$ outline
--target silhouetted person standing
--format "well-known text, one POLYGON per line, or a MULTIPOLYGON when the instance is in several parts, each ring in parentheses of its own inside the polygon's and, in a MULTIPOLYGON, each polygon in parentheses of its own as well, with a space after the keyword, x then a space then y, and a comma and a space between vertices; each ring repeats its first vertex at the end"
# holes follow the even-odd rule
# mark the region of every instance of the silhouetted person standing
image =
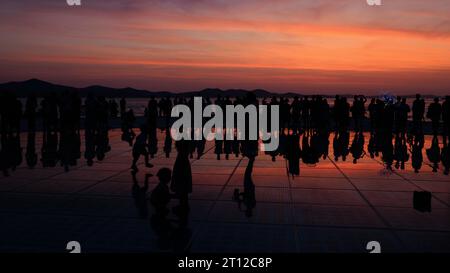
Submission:
POLYGON ((435 97, 437 98, 434 98, 434 102, 429 105, 428 109, 427 116, 431 121, 432 123, 432 127, 433 135, 438 135, 440 119, 441 119, 442 108, 439 102, 439 98, 435 97))
POLYGON ((398 107, 396 113, 396 127, 397 133, 398 135, 405 136, 407 127, 408 113, 410 112, 410 108, 406 102, 406 98, 403 98, 397 107, 398 107))
POLYGON ((413 102, 412 109, 413 131, 413 135, 414 133, 422 131, 422 125, 424 117, 425 111, 425 101, 422 99, 420 94, 416 94, 416 98, 413 102))
POLYGON ((143 155, 145 159, 145 166, 149 168, 153 167, 153 166, 149 161, 149 154, 146 143, 147 139, 147 127, 143 124, 140 128, 140 133, 136 139, 136 140, 133 146, 133 152, 132 150, 133 158, 131 169, 132 169, 137 172, 138 170, 137 166, 137 162, 139 159, 141 155, 143 155))

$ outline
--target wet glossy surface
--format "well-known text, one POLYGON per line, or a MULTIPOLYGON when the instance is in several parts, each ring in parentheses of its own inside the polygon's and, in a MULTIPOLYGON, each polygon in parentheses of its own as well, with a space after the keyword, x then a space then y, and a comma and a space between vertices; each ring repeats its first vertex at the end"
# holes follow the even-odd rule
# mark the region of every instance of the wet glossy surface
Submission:
MULTIPOLYGON (((214 152, 214 142, 208 142, 205 155, 199 160, 192 159, 193 191, 190 197, 189 233, 183 249, 194 252, 367 252, 365 247, 368 241, 379 241, 383 252, 407 252, 450 251, 450 177, 442 174, 442 167, 434 174, 425 154, 424 163, 418 174, 413 172, 410 161, 405 163, 405 169, 386 173, 380 158, 363 157, 354 165, 351 160, 335 162, 331 146, 328 158, 313 166, 301 164, 299 177, 287 177, 285 160, 280 156, 274 163, 269 156, 260 154, 256 159, 253 174, 253 180, 256 186, 256 206, 251 217, 247 217, 232 199, 234 188, 242 188, 244 172, 248 159, 232 155, 229 160, 217 161, 214 152), (414 210, 412 205, 413 191, 427 190, 432 192, 432 212, 422 213, 414 210)), ((151 227, 149 219, 140 219, 131 195, 132 182, 130 173, 131 147, 120 139, 120 130, 110 132, 111 151, 102 162, 96 162, 89 168, 82 159, 66 173, 62 167, 44 168, 39 164, 32 171, 24 163, 8 177, 0 176, 0 193, 1 251, 41 251, 64 252, 68 241, 80 241, 83 252, 148 252, 161 251, 157 243, 157 237, 151 227)), ((141 162, 137 179, 142 184, 146 172, 155 174, 160 167, 172 168, 175 157, 175 148, 168 159, 163 154, 163 133, 158 132, 159 142, 158 155, 151 161, 156 167, 147 170, 141 162)), ((157 178, 151 177, 149 192, 156 186, 157 178)), ((36 150, 40 151, 41 136, 38 132, 36 150)), ((22 135, 22 147, 26 147, 26 135, 22 135)), ((426 137, 425 149, 430 146, 431 139, 426 137)), ((176 217, 171 213, 168 218, 176 222, 176 217)), ((175 200, 169 206, 174 207, 175 200)))

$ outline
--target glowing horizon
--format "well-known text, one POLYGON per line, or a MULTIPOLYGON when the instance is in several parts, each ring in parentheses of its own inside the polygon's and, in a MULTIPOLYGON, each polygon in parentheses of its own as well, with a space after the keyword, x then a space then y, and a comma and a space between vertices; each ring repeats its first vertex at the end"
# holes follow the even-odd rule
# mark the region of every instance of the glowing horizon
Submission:
POLYGON ((450 93, 450 2, 443 0, 430 2, 418 1, 384 0, 381 7, 371 7, 361 0, 334 1, 330 0, 306 1, 292 0, 272 1, 198 0, 188 1, 178 0, 162 1, 98 0, 94 1, 84 0, 81 7, 68 7, 64 1, 2 1, 0 13, 0 29, 2 45, 0 49, 0 82, 36 78, 72 86, 104 85, 114 87, 131 87, 155 91, 163 90, 177 92, 214 88, 266 89, 275 92, 365 93, 372 94, 386 89, 398 94, 421 92, 441 95, 450 93))

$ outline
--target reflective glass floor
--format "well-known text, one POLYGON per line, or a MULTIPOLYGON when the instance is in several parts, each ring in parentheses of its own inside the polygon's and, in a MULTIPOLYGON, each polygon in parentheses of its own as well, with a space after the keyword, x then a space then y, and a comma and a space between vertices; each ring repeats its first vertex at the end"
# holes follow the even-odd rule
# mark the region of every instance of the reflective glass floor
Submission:
MULTIPOLYGON (((232 198, 235 187, 243 190, 243 176, 248 159, 231 155, 229 159, 217 161, 212 141, 207 143, 206 154, 200 159, 192 159, 193 192, 190 196, 190 211, 187 228, 171 234, 171 246, 179 244, 180 247, 161 248, 157 232, 152 227, 148 218, 141 220, 131 193, 132 179, 130 174, 131 156, 131 147, 120 139, 120 130, 112 130, 110 134, 111 150, 104 160, 88 167, 83 158, 66 173, 63 167, 43 168, 39 162, 34 169, 29 169, 24 162, 8 177, 0 176, 0 252, 67 252, 66 245, 68 241, 79 241, 83 252, 168 252, 177 250, 194 252, 367 252, 366 245, 369 241, 379 241, 382 252, 450 252, 450 177, 443 174, 441 169, 434 173, 424 153, 424 163, 419 173, 414 173, 409 160, 405 169, 386 173, 380 158, 363 157, 355 165, 350 158, 345 162, 333 160, 333 152, 330 146, 330 157, 313 166, 301 165, 300 176, 294 178, 287 176, 285 159, 278 157, 274 163, 269 156, 260 154, 256 159, 253 174, 253 180, 256 186, 256 205, 249 218, 232 198), (413 191, 432 191, 432 212, 419 212, 413 208, 413 191)), ((172 168, 176 154, 174 147, 169 159, 163 154, 164 134, 158 131, 159 143, 158 155, 152 160, 153 168, 145 168, 141 159, 137 179, 142 186, 146 172, 154 174, 162 167, 172 168)), ((150 180, 148 196, 158 181, 154 175, 150 180)), ((43 136, 38 132, 36 151, 40 151, 43 136)), ((177 218, 171 211, 168 217, 170 223, 176 226, 177 218)), ((26 147, 26 133, 21 138, 22 147, 26 147)), ((430 145, 431 139, 427 137, 424 152, 430 145)), ((169 207, 176 206, 177 200, 172 200, 169 207)))

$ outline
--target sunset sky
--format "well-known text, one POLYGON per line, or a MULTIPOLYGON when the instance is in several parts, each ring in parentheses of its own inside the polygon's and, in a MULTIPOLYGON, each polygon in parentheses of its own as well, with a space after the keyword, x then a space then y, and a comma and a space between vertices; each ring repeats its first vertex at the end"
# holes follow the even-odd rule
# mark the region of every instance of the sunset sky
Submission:
POLYGON ((388 91, 398 94, 409 94, 420 92, 434 94, 450 94, 450 0, 382 0, 383 6, 370 6, 363 0, 164 0, 157 1, 132 0, 82 0, 82 7, 69 7, 64 0, 2 0, 0 12, 0 82, 15 81, 36 78, 56 83, 82 87, 95 84, 116 87, 132 87, 150 90, 185 91, 197 90, 209 87, 254 89, 258 88, 281 92, 290 91, 304 93, 352 93, 375 94, 388 91))

